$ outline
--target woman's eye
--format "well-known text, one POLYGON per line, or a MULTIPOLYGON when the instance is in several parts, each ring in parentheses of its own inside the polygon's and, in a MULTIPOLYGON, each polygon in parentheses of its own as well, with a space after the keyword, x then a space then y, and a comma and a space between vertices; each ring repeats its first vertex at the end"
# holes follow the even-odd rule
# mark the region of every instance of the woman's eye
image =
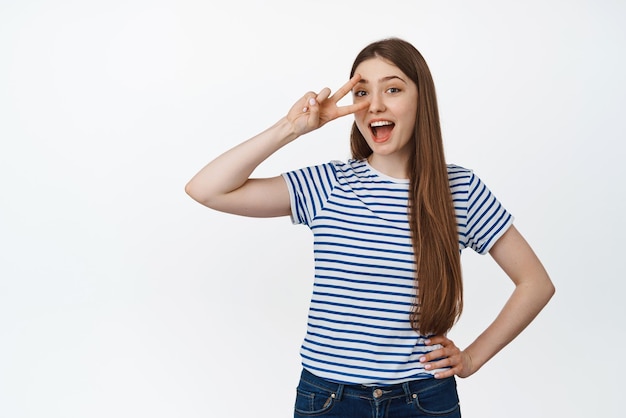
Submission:
POLYGON ((359 90, 361 91, 355 91, 354 94, 355 97, 364 97, 367 93, 365 91, 359 90))
POLYGON ((397 93, 401 91, 399 88, 393 87, 386 90, 390 93, 397 93))

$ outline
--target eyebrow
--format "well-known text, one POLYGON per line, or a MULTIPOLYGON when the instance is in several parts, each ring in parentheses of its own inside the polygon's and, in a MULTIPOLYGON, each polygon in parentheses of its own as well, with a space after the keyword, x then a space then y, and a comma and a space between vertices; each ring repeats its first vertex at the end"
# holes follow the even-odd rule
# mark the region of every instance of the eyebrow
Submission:
MULTIPOLYGON (((396 75, 392 75, 384 77, 378 80, 381 82, 384 82, 389 81, 395 79, 397 79, 401 81, 406 84, 407 84, 405 80, 400 77, 396 75)), ((358 81, 357 84, 367 84, 370 82, 369 81, 365 79, 362 79, 358 81)))

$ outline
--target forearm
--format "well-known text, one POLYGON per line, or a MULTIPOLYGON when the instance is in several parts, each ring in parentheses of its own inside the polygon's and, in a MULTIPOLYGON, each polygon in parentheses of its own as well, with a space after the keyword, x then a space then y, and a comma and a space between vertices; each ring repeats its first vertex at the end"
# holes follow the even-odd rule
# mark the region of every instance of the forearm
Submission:
POLYGON ((476 371, 521 333, 539 313, 548 302, 554 293, 554 288, 545 271, 540 271, 534 279, 517 285, 511 296, 493 323, 469 346, 465 350, 471 359, 472 365, 472 373, 476 371))
POLYGON ((186 185, 185 190, 193 199, 207 206, 211 206, 211 200, 229 193, 241 187, 249 178, 255 168, 279 149, 295 139, 297 135, 292 132, 291 125, 283 118, 271 127, 263 132, 229 150, 216 158, 199 171, 186 185))

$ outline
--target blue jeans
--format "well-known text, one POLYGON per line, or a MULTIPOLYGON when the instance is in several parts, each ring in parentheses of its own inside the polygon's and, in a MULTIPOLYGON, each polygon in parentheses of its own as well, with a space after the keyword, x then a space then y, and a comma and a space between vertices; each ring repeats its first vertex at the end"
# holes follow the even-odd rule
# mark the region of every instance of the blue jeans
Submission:
POLYGON ((303 369, 297 391, 294 413, 294 418, 312 417, 335 418, 403 418, 434 417, 461 418, 458 396, 454 377, 443 379, 433 379, 415 380, 395 385, 374 387, 358 385, 348 385, 333 383, 315 376, 303 369))

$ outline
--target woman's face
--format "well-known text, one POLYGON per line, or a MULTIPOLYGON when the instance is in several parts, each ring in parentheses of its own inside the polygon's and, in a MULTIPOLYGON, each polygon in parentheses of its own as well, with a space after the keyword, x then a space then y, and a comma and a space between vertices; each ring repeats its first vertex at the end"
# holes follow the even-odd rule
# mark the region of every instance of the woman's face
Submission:
POLYGON ((411 149, 410 142, 413 135, 416 120, 418 93, 416 84, 397 67, 384 59, 378 57, 364 61, 357 66, 355 73, 360 74, 362 78, 353 89, 354 103, 365 100, 369 102, 369 106, 363 110, 355 113, 355 121, 358 128, 372 150, 375 157, 390 156, 401 157, 405 162, 411 149))

